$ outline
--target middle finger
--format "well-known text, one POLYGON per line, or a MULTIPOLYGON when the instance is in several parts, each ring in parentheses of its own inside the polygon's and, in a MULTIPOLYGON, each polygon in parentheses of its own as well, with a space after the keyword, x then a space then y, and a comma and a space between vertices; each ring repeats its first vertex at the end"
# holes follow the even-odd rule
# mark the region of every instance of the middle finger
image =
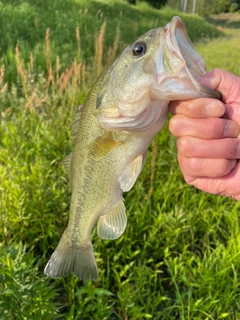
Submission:
POLYGON ((219 118, 197 119, 190 118, 179 114, 172 117, 169 123, 169 129, 172 134, 177 137, 188 136, 196 137, 206 139, 219 139, 229 137, 237 137, 239 133, 239 126, 233 121, 226 119, 219 118))
POLYGON ((183 157, 190 158, 198 158, 221 159, 240 159, 240 139, 234 138, 217 139, 209 140, 195 138, 187 136, 185 137, 179 138, 177 143, 178 147, 179 155, 180 153, 183 157))

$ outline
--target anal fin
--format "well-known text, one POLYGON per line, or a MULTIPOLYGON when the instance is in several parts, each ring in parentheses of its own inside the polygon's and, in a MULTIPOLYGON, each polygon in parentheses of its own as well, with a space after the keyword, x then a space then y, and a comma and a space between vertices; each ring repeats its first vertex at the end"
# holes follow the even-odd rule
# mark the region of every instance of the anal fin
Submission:
POLYGON ((98 236, 103 239, 108 239, 110 240, 119 238, 123 233, 126 227, 127 223, 127 219, 125 211, 125 207, 122 199, 117 204, 104 215, 99 218, 97 228, 98 236))

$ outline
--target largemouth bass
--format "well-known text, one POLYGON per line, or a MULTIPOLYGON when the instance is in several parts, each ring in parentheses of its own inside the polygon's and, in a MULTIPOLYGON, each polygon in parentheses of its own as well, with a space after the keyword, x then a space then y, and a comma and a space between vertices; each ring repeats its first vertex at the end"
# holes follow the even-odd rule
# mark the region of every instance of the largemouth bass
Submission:
POLYGON ((56 249, 45 268, 44 273, 53 278, 65 276, 72 273, 84 281, 90 278, 98 280, 98 271, 90 238, 92 229, 98 219, 97 228, 98 236, 103 239, 116 239, 122 235, 127 225, 127 220, 122 193, 130 190, 133 186, 142 169, 148 146, 167 121, 168 105, 171 100, 184 100, 202 97, 221 98, 221 94, 201 85, 198 81, 205 72, 205 62, 194 48, 187 34, 182 20, 178 17, 174 17, 171 22, 164 27, 151 30, 140 37, 131 45, 126 48, 113 64, 107 67, 96 81, 91 90, 81 111, 74 144, 74 150, 64 161, 69 177, 71 193, 71 200, 69 222, 56 249))

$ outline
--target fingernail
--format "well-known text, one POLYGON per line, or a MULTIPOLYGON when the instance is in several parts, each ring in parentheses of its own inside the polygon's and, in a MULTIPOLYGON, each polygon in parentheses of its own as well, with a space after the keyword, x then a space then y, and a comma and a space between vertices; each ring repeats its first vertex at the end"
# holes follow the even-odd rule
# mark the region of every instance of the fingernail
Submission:
POLYGON ((224 138, 229 137, 237 137, 239 133, 239 127, 235 122, 231 121, 227 121, 226 125, 224 129, 224 138))
POLYGON ((216 101, 209 102, 206 106, 206 112, 207 116, 212 117, 218 117, 222 116, 225 112, 225 108, 223 104, 221 102, 216 100, 216 101))

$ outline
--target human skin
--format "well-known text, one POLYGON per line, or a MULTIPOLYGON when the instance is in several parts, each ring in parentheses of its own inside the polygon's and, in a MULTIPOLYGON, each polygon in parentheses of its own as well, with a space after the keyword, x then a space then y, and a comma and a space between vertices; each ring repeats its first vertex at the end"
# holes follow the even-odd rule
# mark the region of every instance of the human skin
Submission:
POLYGON ((222 102, 214 99, 205 98, 179 102, 177 101, 170 103, 169 108, 170 112, 174 115, 170 121, 169 126, 170 132, 177 138, 178 158, 180 168, 187 183, 209 193, 222 195, 235 198, 236 200, 240 200, 240 138, 238 138, 240 130, 240 78, 221 69, 214 69, 208 73, 202 78, 201 83, 211 88, 219 91, 222 95, 222 102))

